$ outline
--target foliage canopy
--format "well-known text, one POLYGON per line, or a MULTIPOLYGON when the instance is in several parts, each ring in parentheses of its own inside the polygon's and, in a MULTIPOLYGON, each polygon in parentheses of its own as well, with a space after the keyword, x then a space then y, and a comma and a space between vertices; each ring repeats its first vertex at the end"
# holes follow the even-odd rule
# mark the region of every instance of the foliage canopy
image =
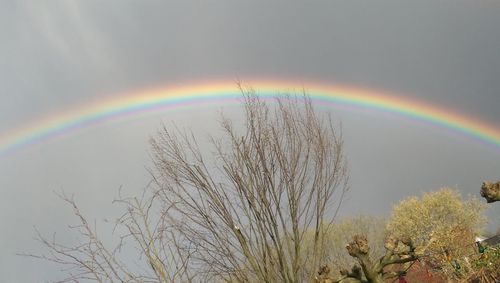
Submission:
POLYGON ((450 260, 461 258, 475 252, 475 239, 485 223, 485 218, 482 213, 486 207, 478 199, 472 198, 464 200, 458 191, 448 188, 443 188, 438 191, 425 193, 420 197, 408 197, 395 206, 387 225, 387 230, 399 237, 409 237, 415 244, 417 253, 424 258, 432 266, 441 268, 449 275, 454 272, 450 260))

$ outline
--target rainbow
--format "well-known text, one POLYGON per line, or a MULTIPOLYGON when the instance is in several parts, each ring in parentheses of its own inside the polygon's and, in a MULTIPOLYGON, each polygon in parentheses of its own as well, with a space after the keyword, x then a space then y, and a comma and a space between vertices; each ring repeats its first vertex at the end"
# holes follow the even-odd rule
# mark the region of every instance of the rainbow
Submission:
MULTIPOLYGON (((80 105, 72 109, 53 114, 12 130, 0 136, 0 154, 3 154, 82 129, 93 125, 120 118, 147 112, 159 111, 174 107, 181 107, 194 104, 233 102, 239 101, 242 97, 235 81, 226 82, 191 84, 184 86, 175 86, 139 91, 127 94, 118 95, 85 105, 80 105)), ((412 100, 402 99, 396 96, 376 91, 357 88, 328 85, 317 83, 309 85, 283 81, 259 81, 249 83, 259 96, 267 98, 279 96, 281 91, 306 91, 314 102, 336 106, 343 106, 373 110, 394 114, 429 123, 468 136, 492 146, 496 149, 500 149, 500 129, 481 121, 441 108, 412 100)))

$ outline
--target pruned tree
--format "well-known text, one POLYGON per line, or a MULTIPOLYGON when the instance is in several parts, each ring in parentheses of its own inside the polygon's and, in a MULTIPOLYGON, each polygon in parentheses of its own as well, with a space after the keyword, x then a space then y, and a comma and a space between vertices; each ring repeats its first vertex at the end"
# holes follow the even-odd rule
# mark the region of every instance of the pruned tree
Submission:
POLYGON ((480 194, 481 192, 481 196, 487 200, 487 203, 491 203, 493 202, 500 201, 500 181, 499 181, 495 183, 489 182, 483 182, 482 184, 480 194))
POLYGON ((385 254, 375 260, 369 255, 370 251, 370 247, 366 236, 362 235, 355 235, 350 243, 346 247, 349 255, 356 259, 359 265, 354 265, 351 270, 344 269, 340 271, 340 276, 333 278, 330 274, 330 267, 324 266, 319 269, 318 274, 315 279, 317 283, 329 283, 340 282, 344 283, 351 282, 359 282, 382 283, 389 279, 398 277, 404 270, 399 272, 388 270, 388 267, 392 265, 400 265, 418 260, 419 256, 415 252, 415 248, 411 239, 406 238, 401 240, 392 236, 387 237, 385 241, 385 254))
POLYGON ((153 173, 157 187, 156 194, 162 198, 162 203, 172 211, 165 220, 174 227, 176 236, 186 242, 193 253, 191 264, 211 279, 244 282, 299 282, 311 278, 304 268, 306 262, 316 266, 325 259, 323 235, 329 227, 347 189, 348 175, 344 156, 341 132, 334 127, 331 119, 320 118, 307 95, 290 95, 275 99, 273 108, 251 90, 241 88, 244 95, 245 125, 240 133, 230 120, 223 116, 221 124, 224 134, 222 139, 211 138, 214 149, 212 157, 203 153, 193 135, 165 128, 152 140, 155 169, 153 173), (307 232, 313 231, 312 247, 306 252, 303 246, 307 232))
POLYGON ((73 228, 80 236, 82 244, 65 246, 55 240, 40 236, 40 240, 50 251, 45 255, 33 255, 69 268, 67 282, 86 280, 98 282, 184 282, 198 281, 255 282, 303 282, 314 277, 304 266, 306 262, 316 266, 325 261, 325 234, 331 225, 348 187, 348 174, 341 131, 337 129, 329 117, 321 117, 314 109, 308 95, 285 95, 268 104, 252 90, 241 88, 245 122, 243 127, 234 126, 231 120, 221 116, 222 138, 210 137, 212 151, 201 150, 200 142, 193 133, 165 127, 151 141, 154 166, 151 170, 153 182, 141 198, 120 198, 118 202, 125 205, 126 212, 116 223, 120 239, 128 239, 128 246, 138 251, 135 267, 120 259, 123 246, 121 241, 110 249, 101 239, 72 199, 63 197, 73 207, 80 224, 73 228), (313 236, 308 238, 311 244, 304 250, 305 234, 311 232, 313 236))
MULTIPOLYGON (((386 237, 386 220, 381 217, 362 215, 347 217, 334 222, 324 234, 322 241, 328 243, 323 247, 326 257, 322 264, 326 265, 331 269, 330 276, 339 275, 338 271, 351 267, 356 263, 356 259, 348 254, 345 245, 352 239, 354 235, 365 235, 371 244, 369 255, 373 258, 379 258, 385 254, 384 241, 386 237)), ((312 251, 312 247, 314 238, 314 231, 308 231, 305 236, 303 247, 307 255, 307 251, 312 251)), ((313 266, 312 263, 307 262, 305 266, 309 273, 313 273, 317 270, 317 266, 313 266)))

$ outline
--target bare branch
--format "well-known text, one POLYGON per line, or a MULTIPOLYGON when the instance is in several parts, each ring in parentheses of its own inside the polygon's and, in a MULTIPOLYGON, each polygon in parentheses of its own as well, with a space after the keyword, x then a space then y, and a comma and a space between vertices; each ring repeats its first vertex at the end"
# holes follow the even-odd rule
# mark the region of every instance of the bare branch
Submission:
POLYGON ((333 205, 334 193, 338 193, 337 205, 347 189, 347 175, 341 133, 334 129, 331 120, 318 118, 307 95, 299 96, 286 95, 275 100, 275 107, 271 107, 252 91, 241 87, 246 120, 241 135, 227 117, 222 117, 221 122, 224 138, 211 138, 216 153, 212 156, 203 155, 195 138, 178 130, 172 132, 164 127, 159 136, 151 141, 155 167, 154 178, 164 203, 173 204, 169 220, 175 226, 177 235, 199 250, 192 264, 204 268, 207 273, 223 277, 266 282, 295 282, 312 279, 312 270, 304 270, 305 262, 313 261, 318 263, 324 260, 320 234, 324 233, 336 210, 333 205), (314 253, 307 253, 301 249, 306 231, 315 229, 314 253))

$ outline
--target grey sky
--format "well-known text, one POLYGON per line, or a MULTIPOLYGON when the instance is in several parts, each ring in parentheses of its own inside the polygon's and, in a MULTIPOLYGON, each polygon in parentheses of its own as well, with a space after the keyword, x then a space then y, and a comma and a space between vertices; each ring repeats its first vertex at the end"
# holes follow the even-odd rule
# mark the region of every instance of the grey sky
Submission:
MULTIPOLYGON (((346 84, 382 90, 456 111, 500 127, 500 2, 492 0, 342 1, 236 1, 0 1, 0 133, 19 127, 41 117, 111 95, 152 87, 222 79, 283 78, 303 83, 307 89, 307 81, 346 84)), ((216 134, 217 107, 193 107, 104 124, 0 158, 0 228, 0 282, 39 282, 56 277, 53 267, 28 259, 14 256, 15 252, 36 251, 39 246, 33 239, 33 224, 43 232, 57 231, 60 238, 72 241, 65 232, 65 224, 72 223, 71 212, 51 192, 62 190, 74 195, 88 216, 99 219, 118 215, 109 205, 120 187, 131 193, 140 191, 148 181, 146 168, 149 164, 147 139, 159 128, 161 121, 173 121, 202 134, 209 132, 216 134)), ((341 215, 357 213, 388 214, 393 203, 404 197, 451 185, 466 194, 476 195, 482 180, 500 180, 500 151, 469 139, 437 128, 398 117, 355 111, 329 109, 342 121, 351 173, 352 187, 341 215)), ((493 226, 500 226, 500 205, 492 205, 487 212, 493 226)), ((225 105, 224 112, 235 113, 235 107, 225 105)))

